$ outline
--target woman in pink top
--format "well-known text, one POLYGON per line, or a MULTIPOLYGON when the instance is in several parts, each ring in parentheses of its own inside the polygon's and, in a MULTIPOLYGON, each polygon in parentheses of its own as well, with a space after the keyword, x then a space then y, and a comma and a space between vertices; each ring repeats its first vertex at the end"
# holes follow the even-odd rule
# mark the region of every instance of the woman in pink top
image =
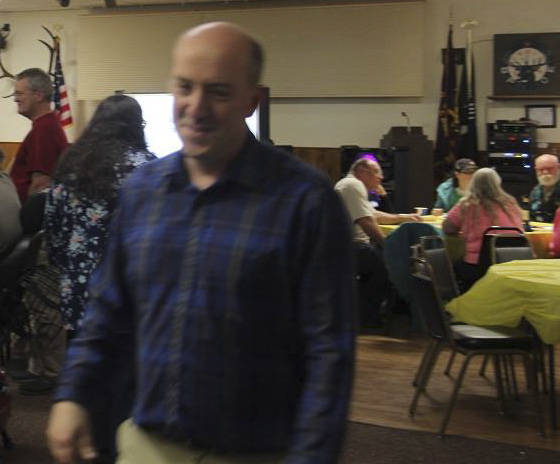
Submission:
POLYGON ((491 168, 480 168, 473 176, 467 193, 449 212, 443 224, 443 231, 447 234, 455 234, 460 233, 465 239, 465 254, 463 261, 459 261, 455 267, 458 279, 462 282, 464 291, 483 275, 484 271, 478 266, 479 254, 482 243, 484 230, 492 226, 501 226, 516 227, 523 231, 521 210, 515 199, 501 188, 501 177, 491 168))

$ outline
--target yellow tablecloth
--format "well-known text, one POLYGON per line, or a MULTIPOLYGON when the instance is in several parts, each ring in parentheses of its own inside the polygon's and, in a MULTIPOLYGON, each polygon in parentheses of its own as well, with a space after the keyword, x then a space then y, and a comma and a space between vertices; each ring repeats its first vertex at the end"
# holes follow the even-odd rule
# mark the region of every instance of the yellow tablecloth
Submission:
MULTIPOLYGON (((440 229, 443 221, 443 217, 439 216, 422 216, 422 222, 432 225, 437 228, 440 229)), ((390 234, 396 229, 398 228, 400 224, 379 224, 379 227, 384 236, 388 236, 390 234)))
POLYGON ((560 342, 560 260, 552 259, 535 259, 537 260, 514 261, 491 266, 485 276, 481 279, 466 293, 448 303, 446 309, 454 315, 457 320, 475 325, 487 326, 491 325, 518 326, 522 317, 528 320, 545 343, 553 344, 560 342))
MULTIPOLYGON (((531 243, 534 251, 537 258, 549 258, 548 249, 548 245, 551 239, 552 233, 552 224, 546 223, 530 222, 530 225, 534 228, 532 232, 526 232, 525 234, 531 243)), ((464 242, 461 236, 446 236, 445 239, 448 251, 453 261, 461 258, 464 253, 464 242)), ((427 216, 423 216, 423 222, 430 224, 437 228, 441 228, 443 217, 427 216)), ((379 226, 382 233, 387 236, 400 225, 380 225, 379 226)))

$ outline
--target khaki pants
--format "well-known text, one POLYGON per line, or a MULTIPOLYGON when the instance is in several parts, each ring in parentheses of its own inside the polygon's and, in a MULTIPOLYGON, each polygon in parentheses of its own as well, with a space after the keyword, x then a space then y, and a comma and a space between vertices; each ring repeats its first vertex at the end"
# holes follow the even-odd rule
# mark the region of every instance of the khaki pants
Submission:
POLYGON ((130 418, 120 425, 117 434, 117 446, 119 454, 116 464, 281 464, 284 456, 277 454, 254 454, 218 453, 205 449, 196 448, 184 443, 180 443, 167 440, 157 435, 146 431, 136 426, 130 418))

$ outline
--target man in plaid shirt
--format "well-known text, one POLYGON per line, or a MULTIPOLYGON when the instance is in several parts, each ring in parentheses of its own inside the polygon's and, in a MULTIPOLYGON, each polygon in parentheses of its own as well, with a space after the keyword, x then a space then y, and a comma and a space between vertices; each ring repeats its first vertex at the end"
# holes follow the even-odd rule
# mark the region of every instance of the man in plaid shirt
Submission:
POLYGON ((337 462, 351 390, 354 342, 354 297, 350 225, 343 206, 326 178, 287 154, 257 141, 248 130, 244 120, 257 107, 263 54, 260 45, 244 31, 229 23, 208 23, 189 30, 179 38, 173 54, 172 79, 175 125, 184 145, 183 150, 139 168, 126 181, 112 225, 105 257, 92 281, 82 329, 70 347, 47 432, 52 453, 59 463, 73 463, 75 458, 94 459, 85 408, 118 352, 133 346, 136 386, 131 417, 118 428, 119 463, 261 463, 317 464, 337 462))

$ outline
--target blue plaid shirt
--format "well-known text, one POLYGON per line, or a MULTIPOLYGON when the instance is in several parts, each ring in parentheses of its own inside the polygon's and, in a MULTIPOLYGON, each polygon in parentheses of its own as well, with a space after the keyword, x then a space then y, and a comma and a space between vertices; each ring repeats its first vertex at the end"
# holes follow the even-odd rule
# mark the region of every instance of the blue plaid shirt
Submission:
POLYGON ((55 400, 72 400, 85 405, 109 371, 114 352, 134 345, 136 388, 132 418, 137 425, 175 440, 187 440, 197 446, 232 452, 287 452, 287 464, 335 463, 341 443, 350 395, 353 366, 355 300, 350 226, 343 206, 326 179, 291 156, 259 143, 249 134, 247 144, 215 184, 201 191, 191 184, 179 152, 139 168, 127 180, 112 224, 105 256, 92 279, 83 328, 70 347, 55 400))

